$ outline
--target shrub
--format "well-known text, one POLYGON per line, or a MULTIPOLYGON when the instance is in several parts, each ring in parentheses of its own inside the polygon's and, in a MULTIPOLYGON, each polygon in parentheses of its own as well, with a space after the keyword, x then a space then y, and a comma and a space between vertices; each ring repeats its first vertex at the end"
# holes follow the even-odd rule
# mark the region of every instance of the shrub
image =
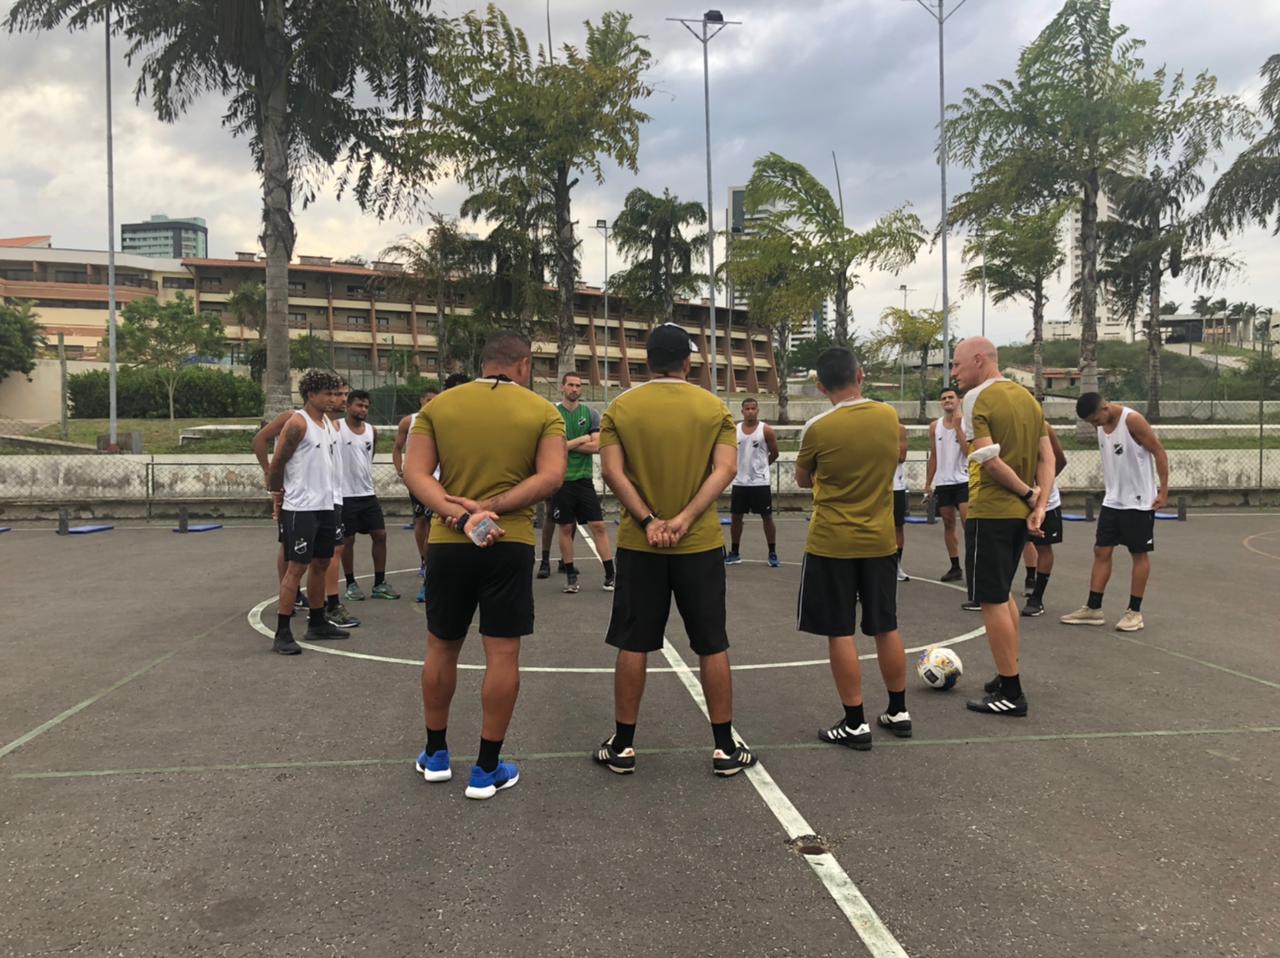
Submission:
MULTIPOLYGON (((175 415, 180 418, 237 418, 261 416, 264 404, 263 391, 258 384, 228 371, 203 367, 191 367, 181 372, 175 393, 175 415)), ((168 397, 163 379, 156 370, 136 368, 119 369, 117 388, 118 417, 123 418, 168 418, 168 397)), ((74 418, 99 419, 109 416, 108 375, 107 370, 96 370, 68 376, 68 391, 74 418)))

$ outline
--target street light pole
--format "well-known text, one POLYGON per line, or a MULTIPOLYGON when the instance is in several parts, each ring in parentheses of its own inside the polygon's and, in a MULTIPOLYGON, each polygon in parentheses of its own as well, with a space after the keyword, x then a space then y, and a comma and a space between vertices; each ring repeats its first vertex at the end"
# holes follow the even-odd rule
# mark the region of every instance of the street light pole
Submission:
POLYGON ((595 228, 603 233, 605 241, 604 248, 604 282, 603 286, 604 306, 604 337, 605 341, 603 357, 604 389, 604 401, 607 406, 609 393, 608 379, 609 333, 609 309, 608 286, 609 277, 608 266, 609 232, 611 228, 605 219, 598 219, 595 228))
POLYGON ((714 246, 715 241, 711 152, 711 138, 709 98, 709 70, 708 43, 728 25, 738 25, 741 21, 725 21, 720 10, 707 10, 700 19, 665 18, 670 21, 681 23, 702 46, 704 71, 704 120, 705 132, 708 230, 707 247, 709 286, 709 317, 711 329, 711 384, 713 393, 718 392, 718 343, 715 298, 715 269, 714 246), (716 25, 715 31, 708 34, 708 24, 716 25), (694 30, 692 24, 699 24, 700 32, 694 30))
POLYGON ((114 189, 111 83, 111 8, 109 3, 105 7, 104 24, 105 28, 106 118, 107 209, 108 215, 108 340, 109 382, 109 423, 108 446, 110 451, 118 451, 117 366, 116 276, 114 242, 114 189))

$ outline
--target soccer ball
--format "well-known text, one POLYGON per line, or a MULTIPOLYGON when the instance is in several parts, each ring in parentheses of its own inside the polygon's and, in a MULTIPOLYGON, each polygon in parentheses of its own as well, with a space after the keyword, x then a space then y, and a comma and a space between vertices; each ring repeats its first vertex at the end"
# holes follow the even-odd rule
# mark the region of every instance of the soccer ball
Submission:
POLYGON ((925 684, 937 690, 949 690, 955 686, 964 668, 957 653, 949 647, 934 646, 927 649, 919 656, 917 667, 918 675, 925 684))

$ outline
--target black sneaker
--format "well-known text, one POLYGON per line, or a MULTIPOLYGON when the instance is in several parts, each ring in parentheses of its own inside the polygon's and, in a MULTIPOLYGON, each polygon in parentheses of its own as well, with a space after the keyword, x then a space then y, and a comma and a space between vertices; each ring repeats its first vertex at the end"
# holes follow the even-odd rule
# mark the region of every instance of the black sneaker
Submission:
POLYGON ((615 575, 610 575, 605 578, 602 587, 603 591, 610 592, 614 592, 616 585, 615 575))
POLYGON ((619 751, 613 748, 613 735, 601 745, 592 754, 593 761, 606 767, 617 774, 629 774, 634 772, 636 763, 634 748, 628 747, 619 751))
POLYGON ((361 620, 352 615, 343 604, 339 604, 336 608, 326 610, 325 617, 329 624, 340 629, 346 629, 358 627, 361 623, 361 620))
POLYGON ((1029 711, 1025 695, 1020 695, 1016 698, 1010 699, 1002 692, 998 691, 987 694, 980 700, 967 700, 966 707, 970 710, 986 714, 1000 715, 1014 717, 1025 717, 1029 711))
POLYGON ((551 573, 549 560, 544 559, 540 561, 536 575, 536 579, 546 579, 550 577, 551 573))
POLYGON ((577 571, 571 571, 566 574, 566 583, 562 590, 565 594, 575 594, 579 592, 578 575, 577 571))
POLYGON ((308 601, 305 592, 299 589, 296 594, 294 606, 295 609, 308 609, 308 601))
POLYGON ((737 743, 735 750, 730 755, 717 748, 713 753, 713 771, 715 775, 722 777, 732 776, 745 769, 754 766, 759 760, 741 743, 737 743))
POLYGON ((1025 606, 1021 611, 1021 616, 1026 617, 1037 617, 1045 614, 1045 610, 1043 604, 1033 599, 1028 599, 1025 606))
POLYGON ((981 612, 981 604, 975 601, 967 600, 961 604, 961 609, 965 611, 974 611, 981 612))
POLYGON ((949 582, 958 581, 963 579, 963 571, 958 567, 953 567, 941 576, 939 581, 944 582, 949 582))
POLYGON ((894 735, 901 738, 912 738, 912 723, 909 713, 905 710, 897 714, 883 713, 878 716, 877 722, 880 727, 887 729, 894 735))
POLYGON ((302 653, 302 649, 295 641, 290 633, 278 633, 274 635, 273 646, 273 651, 278 654, 285 655, 294 655, 302 653))
POLYGON ((1002 687, 999 675, 998 674, 984 684, 983 689, 986 694, 994 694, 999 693, 1002 687))
POLYGON ((831 727, 818 732, 818 737, 820 741, 832 744, 842 745, 857 750, 870 750, 872 746, 872 738, 869 725, 865 722, 856 728, 852 728, 843 719, 831 727))
POLYGON ((304 636, 305 641, 318 641, 348 639, 350 635, 349 631, 337 627, 327 621, 320 624, 310 624, 304 636))

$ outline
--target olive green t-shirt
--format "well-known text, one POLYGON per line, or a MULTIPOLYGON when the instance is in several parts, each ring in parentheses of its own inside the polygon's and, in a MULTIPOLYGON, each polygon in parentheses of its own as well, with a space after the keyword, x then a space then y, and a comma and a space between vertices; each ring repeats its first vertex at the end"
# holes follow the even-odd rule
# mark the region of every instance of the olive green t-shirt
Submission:
MULTIPOLYGON (((994 378, 965 393, 963 407, 963 427, 970 442, 987 437, 1000 446, 999 456, 1027 485, 1034 485, 1040 438, 1048 434, 1041 406, 1026 388, 1006 379, 994 378)), ((1026 519, 1031 508, 988 474, 979 463, 969 462, 969 518, 999 518, 1026 519)))
POLYGON ((843 401, 805 423, 796 464, 813 477, 813 513, 809 525, 806 553, 829 558, 874 558, 895 554, 896 546, 893 512, 893 481, 899 457, 899 418, 892 406, 862 398, 843 401))
MULTIPOLYGON (((575 409, 570 410, 561 403, 557 403, 555 407, 565 421, 565 439, 571 440, 599 432, 600 422, 598 415, 586 405, 579 403, 575 409)), ((569 454, 565 480, 570 481, 593 478, 593 455, 570 450, 569 454)))
MULTIPOLYGON (((625 457, 625 472, 658 518, 672 518, 693 499, 710 472, 715 445, 737 446, 735 423, 726 405, 711 393, 682 379, 657 379, 638 385, 618 396, 607 408, 601 420, 600 448, 621 444, 625 457)), ((639 522, 624 509, 617 540, 619 548, 668 554, 690 554, 723 548, 723 537, 714 505, 696 519, 676 547, 660 549, 650 546, 639 522)))
MULTIPOLYGON (((546 437, 564 436, 564 420, 551 402, 510 381, 496 382, 492 378, 477 380, 451 388, 434 398, 416 417, 410 435, 427 435, 434 439, 440 463, 440 481, 448 493, 480 501, 509 490, 536 472, 537 445, 546 437)), ((499 517, 506 542, 535 544, 532 506, 499 517)), ((464 533, 450 529, 441 522, 431 522, 429 543, 463 543, 471 541, 464 533)))

